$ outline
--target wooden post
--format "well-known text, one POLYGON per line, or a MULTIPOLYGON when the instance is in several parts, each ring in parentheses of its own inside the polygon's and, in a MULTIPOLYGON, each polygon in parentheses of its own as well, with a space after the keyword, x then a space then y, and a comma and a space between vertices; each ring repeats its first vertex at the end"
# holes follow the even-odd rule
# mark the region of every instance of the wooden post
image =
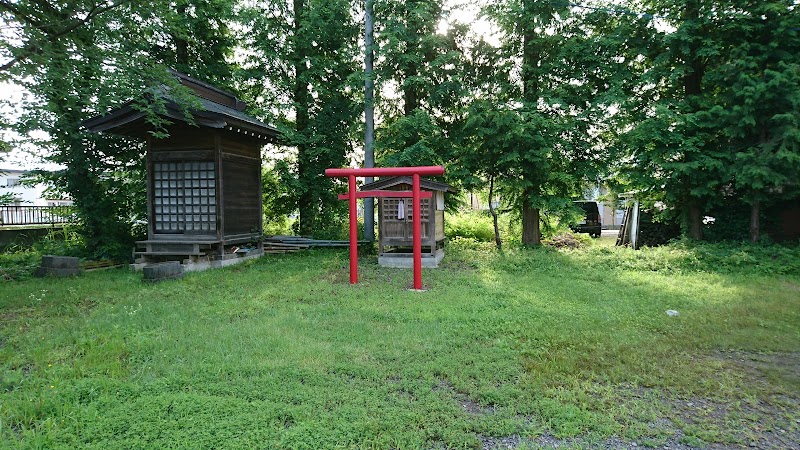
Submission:
POLYGON ((414 289, 418 290, 422 290, 421 271, 421 209, 420 205, 421 201, 420 196, 420 176, 417 172, 412 175, 413 182, 412 187, 413 198, 412 199, 413 229, 413 271, 414 289))
POLYGON ((350 284, 357 284, 358 280, 358 250, 357 207, 356 184, 356 178, 355 174, 350 174, 348 177, 349 210, 350 240, 350 284))

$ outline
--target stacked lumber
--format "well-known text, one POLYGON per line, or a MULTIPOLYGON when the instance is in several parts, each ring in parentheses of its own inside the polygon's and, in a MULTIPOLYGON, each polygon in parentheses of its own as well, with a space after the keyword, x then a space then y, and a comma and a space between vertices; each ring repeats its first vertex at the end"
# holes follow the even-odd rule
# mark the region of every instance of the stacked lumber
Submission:
POLYGON ((292 253, 310 248, 310 246, 305 244, 295 243, 288 243, 277 241, 272 241, 264 240, 264 253, 274 253, 278 254, 285 253, 292 253))
MULTIPOLYGON (((291 253, 315 247, 324 247, 345 248, 349 247, 349 241, 345 240, 317 240, 306 237, 298 236, 285 236, 277 235, 264 238, 264 253, 291 253)), ((359 245, 368 242, 366 241, 359 241, 359 245)))

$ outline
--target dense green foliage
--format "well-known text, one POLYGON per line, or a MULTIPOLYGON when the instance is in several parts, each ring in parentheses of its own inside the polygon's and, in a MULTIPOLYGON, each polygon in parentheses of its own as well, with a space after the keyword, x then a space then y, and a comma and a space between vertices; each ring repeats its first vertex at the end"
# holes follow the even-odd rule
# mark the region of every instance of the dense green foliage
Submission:
MULTIPOLYGON (((738 235, 760 240, 762 217, 773 203, 800 195, 800 21, 794 0, 770 0, 765 2, 645 0, 584 3, 525 0, 481 2, 483 17, 496 27, 496 41, 479 35, 456 19, 463 5, 436 0, 376 0, 375 73, 378 118, 376 148, 379 165, 445 164, 448 182, 469 189, 489 189, 501 199, 498 211, 519 214, 523 243, 538 244, 545 216, 567 213, 586 186, 603 181, 621 190, 634 191, 647 203, 663 202, 692 238, 702 238, 702 218, 725 204, 747 204, 750 218, 738 235)), ((158 124, 158 103, 144 95, 154 86, 171 82, 164 69, 170 67, 233 91, 251 104, 251 112, 284 131, 281 151, 271 152, 269 217, 299 212, 296 232, 311 234, 341 225, 345 206, 335 197, 342 185, 323 176, 323 169, 360 162, 362 85, 361 3, 351 0, 320 1, 164 0, 148 3, 80 0, 66 3, 25 0, 0 3, 0 16, 7 27, 0 44, 0 80, 18 84, 32 94, 14 109, 20 114, 3 118, 24 142, 39 144, 46 159, 64 168, 48 177, 57 189, 75 198, 86 244, 97 255, 123 254, 133 238, 130 225, 143 217, 142 148, 119 139, 83 134, 79 122, 132 98, 158 124)))
POLYGON ((29 92, 10 127, 25 139, 42 147, 44 160, 62 166, 60 170, 40 174, 56 189, 74 200, 87 251, 95 256, 128 259, 133 242, 141 228, 132 225, 144 218, 144 161, 141 144, 111 136, 91 134, 81 128, 81 122, 127 100, 134 100, 137 107, 146 110, 154 126, 163 123, 157 114, 159 103, 146 95, 157 84, 171 85, 176 98, 181 97, 164 67, 175 66, 205 80, 217 82, 230 79, 224 58, 232 52, 233 44, 222 22, 227 19, 232 3, 219 0, 209 2, 141 4, 137 2, 107 2, 81 1, 56 4, 35 1, 3 2, 0 6, 3 22, 11 25, 14 34, 2 42, 1 54, 8 59, 0 71, 0 79, 18 84, 29 92), (216 18, 216 26, 207 19, 212 16, 216 18))
POLYGON ((451 239, 456 239, 461 238, 472 239, 481 242, 491 242, 495 239, 492 220, 489 215, 477 212, 472 212, 456 215, 451 215, 446 217, 445 224, 445 234, 451 239))
POLYGON ((702 217, 718 205, 731 200, 751 204, 750 239, 759 240, 762 208, 777 200, 797 196, 800 150, 797 136, 800 131, 800 88, 800 25, 795 2, 779 0, 744 4, 740 2, 679 2, 660 0, 645 3, 660 14, 661 30, 655 28, 655 21, 646 23, 653 37, 640 43, 635 51, 645 63, 642 67, 639 94, 629 97, 624 113, 631 118, 632 127, 624 132, 619 141, 624 150, 620 157, 630 158, 623 170, 632 187, 644 189, 646 197, 662 201, 682 212, 690 235, 697 239, 702 238, 702 217))
POLYGON ((379 50, 376 55, 377 85, 387 92, 376 103, 384 119, 377 130, 378 161, 384 165, 398 166, 443 164, 452 160, 452 131, 460 115, 460 109, 466 95, 463 67, 468 44, 463 26, 452 26, 443 34, 436 29, 447 14, 443 0, 415 0, 407 2, 390 1, 376 1, 375 10, 378 29, 376 40, 379 50))
POLYGON ((36 269, 40 266, 43 255, 59 255, 83 258, 97 256, 86 253, 87 247, 80 234, 69 226, 63 229, 51 229, 46 235, 36 240, 33 244, 27 243, 15 242, 7 246, 0 255, 0 281, 18 281, 32 278, 36 269))
POLYGON ((800 437, 798 383, 800 257, 797 250, 777 247, 684 245, 639 251, 594 245, 582 250, 558 251, 548 249, 493 251, 491 242, 453 241, 441 269, 424 271, 428 293, 408 292, 409 271, 378 268, 373 257, 362 260, 360 285, 348 285, 346 251, 329 251, 265 257, 241 266, 187 275, 181 280, 151 286, 127 270, 87 273, 76 279, 8 283, 2 286, 0 342, 0 447, 55 448, 237 448, 262 446, 280 448, 481 448, 507 437, 533 449, 551 439, 576 446, 663 446, 719 444, 788 449, 800 437), (677 310, 680 316, 669 317, 665 310, 677 310))
POLYGON ((358 28, 351 13, 352 3, 347 0, 296 0, 256 4, 245 9, 243 16, 247 32, 245 44, 250 51, 245 62, 244 83, 253 99, 267 116, 277 121, 284 129, 284 144, 296 150, 275 165, 282 188, 280 209, 291 211, 299 209, 298 232, 306 236, 340 223, 346 206, 337 199, 338 181, 324 176, 325 168, 346 166, 353 151, 353 134, 358 123, 359 108, 356 103, 359 80, 357 76, 357 49, 358 28))

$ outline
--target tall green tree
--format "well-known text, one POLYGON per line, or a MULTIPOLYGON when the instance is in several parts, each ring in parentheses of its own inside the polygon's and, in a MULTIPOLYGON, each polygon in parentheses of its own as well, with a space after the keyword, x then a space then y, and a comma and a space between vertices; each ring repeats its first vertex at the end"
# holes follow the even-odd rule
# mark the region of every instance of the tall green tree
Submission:
POLYGON ((651 37, 643 42, 638 55, 647 65, 639 81, 639 87, 623 107, 631 125, 622 136, 622 146, 627 149, 621 158, 629 163, 624 172, 643 196, 652 195, 681 210, 687 234, 694 239, 702 239, 702 220, 709 203, 717 197, 726 177, 728 155, 720 144, 718 132, 710 121, 709 110, 713 105, 714 87, 708 83, 707 73, 719 64, 720 39, 716 31, 722 19, 716 13, 717 7, 713 2, 658 0, 642 5, 655 11, 663 26, 659 27, 655 20, 644 25, 651 31, 651 37))
POLYGON ((752 241, 758 241, 761 234, 760 218, 763 206, 775 200, 798 196, 800 192, 800 23, 796 2, 789 0, 773 0, 749 3, 732 2, 726 5, 727 19, 721 26, 720 32, 726 44, 721 53, 722 63, 709 73, 709 79, 716 87, 715 105, 712 111, 714 122, 722 131, 722 142, 731 154, 731 179, 736 191, 751 208, 749 233, 752 241))
POLYGON ((158 61, 171 66, 176 70, 215 85, 235 90, 234 73, 236 68, 232 62, 239 40, 230 29, 239 19, 237 12, 238 0, 177 0, 169 3, 168 15, 164 16, 164 28, 168 31, 169 39, 157 41, 152 56, 158 61))
POLYGON ((500 25, 504 35, 504 45, 501 51, 518 66, 508 74, 516 90, 514 96, 529 131, 523 134, 529 138, 517 152, 515 176, 506 181, 522 220, 524 244, 538 244, 540 240, 540 210, 556 211, 571 208, 571 199, 580 193, 582 184, 606 170, 606 149, 598 144, 614 107, 621 102, 617 96, 630 70, 630 65, 619 59, 615 43, 622 42, 617 35, 606 38, 604 31, 611 29, 609 14, 591 9, 586 9, 567 3, 520 0, 508 2, 492 2, 485 11, 500 25))
POLYGON ((123 242, 130 243, 130 218, 125 210, 125 198, 115 199, 108 194, 115 191, 116 185, 110 171, 119 166, 119 158, 130 160, 130 154, 123 156, 118 153, 119 148, 106 137, 85 135, 80 129, 80 122, 110 104, 108 95, 102 95, 101 83, 107 87, 115 85, 124 90, 126 86, 120 79, 109 76, 109 66, 119 69, 127 67, 128 57, 121 59, 113 45, 117 32, 122 34, 133 30, 115 29, 114 24, 120 24, 122 15, 133 14, 130 4, 111 2, 70 2, 64 5, 50 2, 22 1, 2 3, 3 22, 11 24, 17 35, 4 41, 3 52, 6 59, 2 76, 7 80, 22 86, 31 93, 22 106, 21 116, 11 119, 15 130, 27 138, 35 131, 47 133, 48 138, 41 141, 49 161, 63 165, 64 169, 53 174, 52 182, 74 199, 80 217, 83 235, 91 252, 116 256, 122 253, 117 244, 123 242))
POLYGON ((297 148, 296 156, 286 164, 281 164, 283 183, 292 189, 285 198, 300 210, 299 233, 314 234, 342 218, 344 204, 338 201, 336 181, 323 176, 325 168, 346 166, 354 150, 353 139, 361 109, 358 102, 363 80, 360 76, 358 38, 360 29, 352 14, 353 6, 349 0, 294 0, 290 2, 260 3, 248 11, 249 25, 247 46, 252 49, 245 74, 248 80, 250 95, 258 100, 264 113, 275 118, 286 129, 284 144, 297 148))
POLYGON ((502 249, 502 239, 499 232, 498 211, 495 201, 497 195, 514 197, 514 192, 508 188, 513 185, 508 181, 518 176, 518 161, 530 142, 534 139, 532 135, 535 131, 522 111, 509 104, 501 104, 495 101, 477 100, 468 107, 467 117, 459 134, 461 139, 455 153, 455 161, 451 168, 453 175, 460 180, 465 188, 472 191, 488 189, 489 209, 493 222, 496 248, 502 249))
POLYGON ((621 136, 622 147, 626 147, 627 175, 638 188, 682 211, 687 234, 694 239, 702 239, 702 220, 706 210, 730 196, 739 197, 752 206, 750 239, 758 240, 761 204, 785 195, 793 195, 797 182, 797 59, 798 49, 796 5, 791 0, 752 3, 718 0, 712 2, 656 0, 643 3, 656 12, 664 25, 659 32, 651 23, 652 37, 640 48, 639 57, 647 65, 636 91, 624 109, 631 125, 621 136))
POLYGON ((457 113, 462 109, 466 94, 462 69, 466 44, 466 28, 453 22, 445 34, 438 31, 439 23, 449 14, 441 0, 415 0, 411 1, 382 0, 374 2, 377 25, 377 83, 387 95, 379 98, 379 106, 383 120, 377 131, 376 145, 379 157, 384 165, 403 166, 442 164, 450 159, 448 140, 459 117, 457 113))

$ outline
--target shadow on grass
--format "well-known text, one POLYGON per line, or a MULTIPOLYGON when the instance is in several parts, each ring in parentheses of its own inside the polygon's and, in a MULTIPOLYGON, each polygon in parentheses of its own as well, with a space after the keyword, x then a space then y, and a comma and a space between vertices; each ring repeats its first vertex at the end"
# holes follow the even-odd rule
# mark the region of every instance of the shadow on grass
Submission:
MULTIPOLYGON (((692 255, 658 255, 662 260, 684 260, 684 267, 643 261, 650 270, 620 268, 618 261, 639 257, 624 249, 596 252, 590 255, 539 249, 496 255, 471 274, 499 296, 492 306, 508 310, 505 329, 500 325, 492 336, 498 341, 509 339, 524 372, 517 384, 531 407, 526 413, 553 437, 582 436, 571 444, 590 444, 597 439, 641 438, 654 445, 681 443, 699 445, 708 442, 725 445, 758 443, 759 448, 781 448, 800 437, 794 411, 798 408, 795 353, 800 346, 796 328, 800 322, 793 279, 772 278, 746 267, 699 271, 692 266, 692 255), (719 356, 721 351, 735 349, 748 356, 769 351, 776 357, 755 371, 742 371, 740 365, 719 356), (705 408, 681 408, 681 399, 691 399, 687 404, 705 404, 705 408), (667 316, 667 309, 680 311, 677 317, 667 316), (655 394, 644 396, 637 394, 645 389, 655 394), (758 408, 746 407, 756 401, 758 408)), ((477 388, 472 393, 480 401, 484 393, 477 388)))
POLYGON ((798 348, 797 276, 769 276, 743 267, 732 273, 696 269, 691 251, 678 248, 679 254, 635 254, 593 248, 574 252, 510 249, 505 253, 455 244, 439 270, 423 270, 428 293, 407 292, 411 270, 378 268, 374 256, 360 259, 360 285, 348 285, 347 252, 336 250, 267 257, 240 266, 187 275, 184 279, 155 286, 141 284, 138 275, 114 271, 71 280, 13 283, 0 301, 3 380, 2 441, 10 446, 75 447, 99 445, 115 448, 179 446, 309 448, 354 447, 377 448, 489 448, 493 445, 629 446, 633 442, 656 445, 749 444, 755 438, 761 448, 779 448, 780 430, 791 440, 797 437, 795 381, 771 369, 789 364, 798 348), (739 360, 767 355, 743 366, 739 360), (679 317, 666 316, 666 309, 678 310, 679 317))

